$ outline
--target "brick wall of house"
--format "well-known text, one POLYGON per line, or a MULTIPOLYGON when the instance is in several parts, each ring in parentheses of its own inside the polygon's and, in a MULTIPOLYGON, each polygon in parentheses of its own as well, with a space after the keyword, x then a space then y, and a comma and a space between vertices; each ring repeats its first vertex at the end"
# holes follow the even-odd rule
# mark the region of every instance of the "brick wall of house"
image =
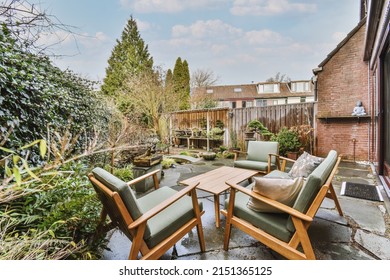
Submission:
MULTIPOLYGON (((350 36, 347 42, 337 50, 322 67, 322 71, 318 73, 317 77, 318 81, 317 87, 318 105, 317 117, 334 117, 351 116, 353 110, 358 100, 362 101, 366 112, 370 112, 369 104, 368 81, 368 65, 363 60, 365 29, 365 23, 350 36)), ((317 137, 316 141, 317 147, 317 154, 321 156, 325 156, 329 150, 334 149, 343 154, 345 159, 354 160, 369 160, 370 138, 371 134, 370 129, 370 119, 361 120, 342 118, 336 118, 327 120, 317 119, 317 137)))

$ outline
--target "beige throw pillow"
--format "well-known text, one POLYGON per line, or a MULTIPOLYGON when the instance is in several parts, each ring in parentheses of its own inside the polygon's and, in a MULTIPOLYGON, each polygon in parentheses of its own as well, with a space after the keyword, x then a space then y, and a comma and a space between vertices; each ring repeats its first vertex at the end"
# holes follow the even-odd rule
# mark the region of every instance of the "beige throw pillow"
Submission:
MULTIPOLYGON (((254 177, 255 184, 252 189, 252 191, 271 199, 275 200, 288 206, 292 207, 302 187, 304 181, 302 177, 297 178, 293 179, 258 177, 254 177)), ((262 212, 274 213, 278 213, 283 212, 277 209, 251 197, 247 203, 247 207, 255 211, 262 212)))
POLYGON ((314 156, 306 152, 304 152, 295 162, 289 172, 289 174, 292 178, 303 177, 307 178, 321 163, 324 159, 323 158, 314 156))

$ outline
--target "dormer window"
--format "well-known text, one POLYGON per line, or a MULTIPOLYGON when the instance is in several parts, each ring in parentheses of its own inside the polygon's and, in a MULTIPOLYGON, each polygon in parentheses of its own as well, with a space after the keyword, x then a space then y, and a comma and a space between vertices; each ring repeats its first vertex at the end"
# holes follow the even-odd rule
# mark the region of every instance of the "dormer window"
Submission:
POLYGON ((310 85, 308 81, 304 82, 292 82, 291 85, 291 91, 294 92, 309 92, 310 90, 310 85))
POLYGON ((280 93, 280 84, 278 83, 268 83, 266 84, 259 84, 258 87, 258 93, 280 93))
POLYGON ((242 91, 242 89, 240 88, 234 88, 234 93, 241 93, 242 91))
POLYGON ((212 94, 213 93, 213 89, 207 89, 207 91, 205 91, 209 94, 212 94))

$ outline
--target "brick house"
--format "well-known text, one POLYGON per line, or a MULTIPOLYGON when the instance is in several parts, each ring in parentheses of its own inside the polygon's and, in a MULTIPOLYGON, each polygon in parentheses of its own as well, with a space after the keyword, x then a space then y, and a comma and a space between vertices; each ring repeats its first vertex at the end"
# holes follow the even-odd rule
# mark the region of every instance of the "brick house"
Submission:
POLYGON ((216 107, 242 108, 249 107, 259 107, 271 105, 287 104, 291 104, 303 102, 310 102, 314 101, 314 88, 312 82, 309 80, 299 80, 301 81, 279 82, 265 82, 242 85, 224 85, 195 88, 192 93, 192 104, 193 108, 198 108, 198 105, 208 100, 215 103, 216 107))
POLYGON ((318 100, 315 124, 317 155, 324 155, 331 149, 335 149, 347 159, 359 161, 372 161, 390 198, 390 61, 390 0, 383 0, 373 1, 361 0, 361 20, 358 24, 336 48, 313 70, 315 85, 315 94, 318 100), (359 117, 351 114, 357 101, 361 101, 367 114, 359 117))
POLYGON ((343 154, 345 158, 352 160, 370 160, 372 149, 370 141, 371 131, 371 119, 372 111, 369 105, 369 89, 370 83, 367 77, 368 70, 368 66, 367 62, 363 61, 364 43, 366 21, 365 17, 330 54, 326 58, 313 72, 316 76, 316 92, 318 103, 316 119, 317 147, 317 154, 322 156, 327 154, 330 149, 334 149, 343 154), (363 117, 352 116, 353 109, 358 101, 362 102, 367 115, 363 117))

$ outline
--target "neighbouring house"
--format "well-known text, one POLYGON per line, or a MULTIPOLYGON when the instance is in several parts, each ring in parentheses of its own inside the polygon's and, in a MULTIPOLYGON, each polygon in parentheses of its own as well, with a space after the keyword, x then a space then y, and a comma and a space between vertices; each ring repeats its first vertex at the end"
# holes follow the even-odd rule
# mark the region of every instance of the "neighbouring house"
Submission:
POLYGON ((331 149, 335 149, 347 159, 357 161, 366 161, 373 162, 378 173, 381 177, 387 193, 390 197, 390 67, 389 20, 390 0, 383 0, 373 1, 361 0, 360 22, 332 52, 312 71, 315 75, 314 80, 315 94, 318 100, 315 124, 317 155, 324 155, 331 149), (358 116, 352 114, 354 108, 358 102, 362 103, 366 114, 358 116))
POLYGON ((224 85, 195 88, 192 93, 192 108, 198 108, 204 106, 206 104, 214 103, 215 107, 241 108, 252 107, 260 107, 272 105, 291 104, 314 101, 314 89, 312 81, 308 80, 299 80, 301 81, 281 82, 265 82, 241 85, 224 85))

